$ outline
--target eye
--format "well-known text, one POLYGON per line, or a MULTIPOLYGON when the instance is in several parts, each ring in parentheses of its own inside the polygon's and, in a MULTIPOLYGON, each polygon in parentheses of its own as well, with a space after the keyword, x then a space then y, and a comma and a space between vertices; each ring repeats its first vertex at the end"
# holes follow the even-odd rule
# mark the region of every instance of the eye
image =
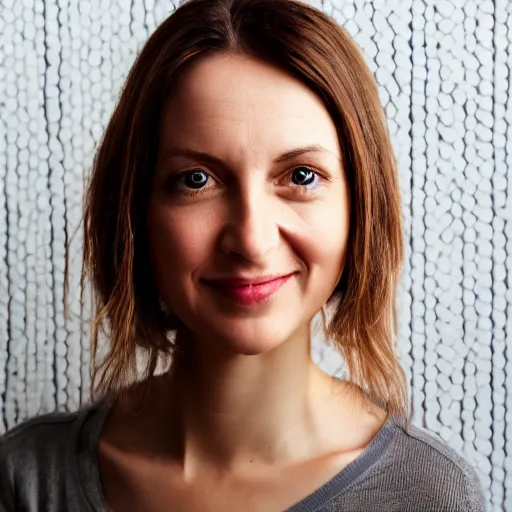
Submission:
POLYGON ((181 175, 179 182, 187 188, 191 189, 196 190, 202 189, 208 182, 209 176, 205 171, 199 170, 195 170, 190 172, 186 172, 181 175))
POLYGON ((197 197, 205 193, 209 192, 217 187, 217 181, 211 176, 209 172, 199 168, 182 171, 174 175, 172 174, 166 184, 166 189, 169 193, 184 196, 197 197))
POLYGON ((314 180, 316 175, 312 170, 305 167, 298 167, 292 171, 292 180, 294 184, 299 185, 307 185, 311 184, 314 180))
POLYGON ((294 185, 308 189, 314 188, 318 184, 319 176, 315 171, 308 167, 303 166, 299 166, 292 171, 290 176, 291 180, 294 185))

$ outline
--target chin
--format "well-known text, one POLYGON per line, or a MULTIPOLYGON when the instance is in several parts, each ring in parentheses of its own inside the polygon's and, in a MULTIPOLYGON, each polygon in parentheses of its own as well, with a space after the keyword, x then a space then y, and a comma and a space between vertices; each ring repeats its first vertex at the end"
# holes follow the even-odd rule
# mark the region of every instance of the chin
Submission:
MULTIPOLYGON (((210 333, 207 338, 208 342, 222 348, 232 354, 245 355, 258 355, 267 353, 286 343, 293 335, 289 329, 284 330, 275 327, 284 323, 275 320, 270 322, 255 321, 248 319, 241 319, 228 325, 224 324, 222 329, 209 328, 205 331, 210 333)), ((283 324, 289 326, 289 321, 283 324)))
POLYGON ((258 355, 268 353, 285 344, 286 339, 275 339, 277 338, 265 339, 260 337, 257 339, 238 339, 231 345, 234 352, 243 355, 258 355))
POLYGON ((276 335, 266 335, 265 333, 255 334, 246 334, 239 332, 233 335, 225 335, 219 334, 216 340, 212 340, 225 348, 234 354, 253 356, 267 353, 284 344, 287 338, 288 337, 276 335))

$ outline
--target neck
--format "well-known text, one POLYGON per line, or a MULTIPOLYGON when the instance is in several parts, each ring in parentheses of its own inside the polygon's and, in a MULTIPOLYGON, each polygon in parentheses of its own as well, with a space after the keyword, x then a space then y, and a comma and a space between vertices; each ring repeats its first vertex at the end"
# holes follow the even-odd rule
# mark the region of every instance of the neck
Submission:
POLYGON ((257 355, 222 354, 198 340, 182 336, 179 341, 194 347, 186 361, 178 361, 169 374, 166 401, 171 404, 167 432, 176 444, 172 449, 181 458, 186 472, 193 474, 197 468, 211 467, 230 470, 248 465, 287 465, 318 451, 323 429, 333 422, 325 414, 325 405, 339 387, 331 378, 319 370, 311 360, 309 329, 305 329, 291 340, 266 353, 257 355))

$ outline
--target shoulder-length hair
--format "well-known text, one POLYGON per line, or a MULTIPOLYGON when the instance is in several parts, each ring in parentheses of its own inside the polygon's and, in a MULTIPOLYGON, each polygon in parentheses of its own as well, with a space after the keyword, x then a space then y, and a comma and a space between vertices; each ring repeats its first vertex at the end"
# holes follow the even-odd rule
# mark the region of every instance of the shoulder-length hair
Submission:
POLYGON ((333 309, 326 333, 344 357, 349 378, 389 413, 406 419, 408 408, 405 378, 395 351, 396 321, 395 300, 403 256, 401 205, 395 161, 384 114, 379 99, 376 83, 359 50, 343 28, 324 13, 296 0, 189 0, 178 7, 158 28, 145 44, 129 73, 117 105, 96 153, 84 203, 84 256, 81 283, 89 277, 95 299, 91 346, 93 394, 122 391, 137 378, 137 355, 141 348, 145 354, 144 378, 154 374, 161 356, 172 356, 175 348, 166 320, 159 307, 157 290, 150 268, 145 225, 152 175, 156 162, 160 117, 178 76, 185 66, 196 59, 218 52, 248 56, 275 64, 305 84, 321 98, 336 125, 349 189, 351 209, 348 249, 343 273, 329 302, 333 309), (98 335, 102 329, 107 335, 106 354, 98 361, 98 335))

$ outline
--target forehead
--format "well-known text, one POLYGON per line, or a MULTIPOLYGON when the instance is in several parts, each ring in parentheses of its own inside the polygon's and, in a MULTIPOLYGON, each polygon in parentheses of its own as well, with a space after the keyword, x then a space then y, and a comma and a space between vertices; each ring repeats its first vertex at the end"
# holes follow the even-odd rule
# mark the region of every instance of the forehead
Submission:
POLYGON ((175 145, 200 146, 198 149, 220 152, 239 152, 245 155, 256 152, 260 155, 281 151, 299 145, 320 144, 339 157, 339 145, 335 125, 320 98, 303 83, 276 67, 264 62, 245 57, 216 55, 200 59, 188 67, 179 78, 174 93, 163 112, 161 131, 161 142, 163 146, 175 145))

